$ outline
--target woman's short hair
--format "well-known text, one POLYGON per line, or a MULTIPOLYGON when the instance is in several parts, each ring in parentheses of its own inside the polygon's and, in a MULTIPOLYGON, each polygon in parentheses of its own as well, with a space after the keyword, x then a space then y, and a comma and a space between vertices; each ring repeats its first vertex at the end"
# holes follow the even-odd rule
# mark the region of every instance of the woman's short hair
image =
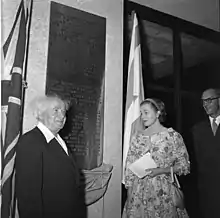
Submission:
POLYGON ((70 102, 61 98, 60 96, 53 94, 48 94, 50 95, 40 96, 39 96, 35 98, 31 101, 31 105, 30 105, 32 109, 34 117, 38 120, 42 120, 43 115, 48 109, 51 104, 52 103, 56 101, 61 102, 65 105, 65 109, 68 110, 70 105, 70 102))
POLYGON ((141 106, 145 104, 150 104, 151 106, 155 111, 155 112, 159 112, 159 116, 158 118, 160 122, 164 122, 166 119, 166 113, 165 106, 164 102, 159 99, 155 98, 148 98, 144 100, 143 100, 140 105, 141 106))

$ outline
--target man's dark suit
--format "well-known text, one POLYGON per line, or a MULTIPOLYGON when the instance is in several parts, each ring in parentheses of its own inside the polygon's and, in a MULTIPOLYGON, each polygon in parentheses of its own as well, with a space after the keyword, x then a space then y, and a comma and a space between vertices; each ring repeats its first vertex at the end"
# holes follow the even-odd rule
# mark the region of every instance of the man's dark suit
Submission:
POLYGON ((196 125, 193 129, 193 134, 195 153, 197 162, 198 184, 199 196, 200 204, 202 215, 206 218, 216 218, 220 217, 219 198, 220 200, 220 127, 218 127, 215 137, 213 134, 211 126, 209 119, 196 125))
POLYGON ((81 218, 83 210, 85 210, 83 202, 79 202, 81 198, 79 188, 79 172, 72 157, 67 155, 63 149, 56 140, 54 137, 48 144, 42 132, 37 127, 32 130, 21 137, 18 144, 15 167, 16 171, 16 195, 18 202, 18 209, 20 218, 81 218))

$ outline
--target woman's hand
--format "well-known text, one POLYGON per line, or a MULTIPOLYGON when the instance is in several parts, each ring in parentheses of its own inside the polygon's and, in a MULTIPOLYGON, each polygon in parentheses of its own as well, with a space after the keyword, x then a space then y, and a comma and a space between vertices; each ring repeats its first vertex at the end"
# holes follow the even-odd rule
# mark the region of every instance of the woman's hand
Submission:
POLYGON ((146 176, 148 176, 152 178, 159 175, 167 173, 166 172, 166 170, 162 168, 150 168, 152 169, 147 169, 145 170, 147 174, 146 176))

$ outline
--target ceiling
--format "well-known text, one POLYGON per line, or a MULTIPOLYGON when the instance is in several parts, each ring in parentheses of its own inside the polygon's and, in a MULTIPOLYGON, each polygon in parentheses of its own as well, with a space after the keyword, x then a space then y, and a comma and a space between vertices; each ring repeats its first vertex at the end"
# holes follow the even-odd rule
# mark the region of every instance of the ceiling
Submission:
MULTIPOLYGON (((149 56, 149 60, 151 64, 153 71, 153 77, 156 79, 162 78, 170 75, 173 71, 173 46, 172 31, 171 29, 146 20, 139 20, 139 22, 142 26, 143 30, 140 35, 142 38, 142 44, 141 46, 148 50, 149 56)), ((183 67, 185 72, 189 68, 205 62, 216 59, 220 62, 220 44, 219 44, 199 38, 183 33, 181 33, 181 37, 183 60, 183 67)), ((128 21, 128 25, 129 33, 131 33, 132 27, 132 20, 130 15, 128 21)), ((143 57, 143 61, 144 59, 147 57, 143 57)))

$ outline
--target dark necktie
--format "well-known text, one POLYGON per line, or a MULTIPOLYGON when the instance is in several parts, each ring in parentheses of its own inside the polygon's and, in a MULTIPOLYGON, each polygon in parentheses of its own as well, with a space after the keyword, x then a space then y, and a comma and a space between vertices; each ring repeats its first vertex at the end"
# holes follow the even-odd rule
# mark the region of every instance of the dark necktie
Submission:
POLYGON ((212 124, 212 128, 214 136, 215 135, 217 130, 218 126, 216 122, 216 118, 214 118, 212 124))

